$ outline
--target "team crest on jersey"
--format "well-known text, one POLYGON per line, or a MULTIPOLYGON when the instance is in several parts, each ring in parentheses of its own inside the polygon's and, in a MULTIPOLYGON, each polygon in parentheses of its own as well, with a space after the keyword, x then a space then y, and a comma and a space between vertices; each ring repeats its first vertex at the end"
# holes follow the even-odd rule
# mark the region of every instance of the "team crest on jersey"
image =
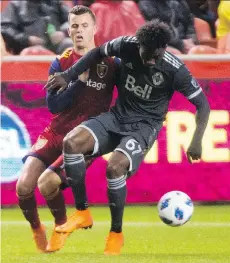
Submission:
POLYGON ((199 88, 199 83, 193 78, 192 77, 191 83, 196 89, 199 88))
POLYGON ((155 86, 159 86, 160 85, 164 82, 164 78, 162 73, 160 72, 155 73, 152 77, 153 83, 155 86))
POLYGON ((106 75, 108 71, 108 66, 106 65, 102 62, 102 64, 97 64, 97 73, 99 77, 100 78, 104 78, 106 75))
POLYGON ((35 150, 37 150, 41 149, 45 146, 48 141, 48 140, 43 138, 39 138, 32 148, 35 150))

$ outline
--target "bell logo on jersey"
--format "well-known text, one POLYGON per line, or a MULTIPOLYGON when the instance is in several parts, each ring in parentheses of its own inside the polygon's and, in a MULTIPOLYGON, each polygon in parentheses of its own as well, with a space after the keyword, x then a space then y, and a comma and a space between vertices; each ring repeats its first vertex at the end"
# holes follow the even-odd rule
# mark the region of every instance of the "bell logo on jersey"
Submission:
POLYGON ((146 83, 144 88, 140 86, 135 86, 135 81, 136 81, 134 77, 128 74, 126 81, 125 88, 130 91, 133 91, 135 95, 144 99, 149 99, 152 91, 153 87, 147 84, 146 83))

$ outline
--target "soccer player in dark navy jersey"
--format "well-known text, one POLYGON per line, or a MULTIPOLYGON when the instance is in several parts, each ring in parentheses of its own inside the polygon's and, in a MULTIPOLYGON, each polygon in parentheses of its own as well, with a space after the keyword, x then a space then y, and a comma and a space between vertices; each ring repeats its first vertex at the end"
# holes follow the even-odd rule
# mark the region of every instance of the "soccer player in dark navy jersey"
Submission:
MULTIPOLYGON (((94 156, 101 155, 112 151, 112 155, 108 161, 106 173, 108 188, 108 195, 112 221, 111 227, 104 252, 106 254, 120 254, 121 248, 124 242, 122 231, 122 220, 126 196, 126 179, 131 175, 136 172, 146 153, 156 139, 166 115, 170 99, 175 91, 182 93, 197 108, 196 121, 196 127, 193 138, 187 151, 187 156, 189 161, 200 159, 202 151, 202 139, 208 121, 210 110, 208 102, 201 88, 182 61, 165 50, 170 39, 170 31, 168 25, 158 20, 154 20, 145 24, 137 31, 136 36, 130 36, 120 37, 108 42, 85 55, 74 65, 66 71, 56 75, 47 83, 46 88, 51 89, 58 85, 65 87, 75 74, 80 74, 101 58, 108 56, 116 56, 121 58, 121 74, 118 89, 119 94, 115 106, 108 112, 84 122, 66 136, 64 140, 64 163, 67 174, 73 181, 73 187, 77 187, 78 183, 85 179, 85 173, 84 154, 90 154, 94 156)), ((71 220, 55 229, 60 232, 71 232, 75 229, 77 224, 71 220)))

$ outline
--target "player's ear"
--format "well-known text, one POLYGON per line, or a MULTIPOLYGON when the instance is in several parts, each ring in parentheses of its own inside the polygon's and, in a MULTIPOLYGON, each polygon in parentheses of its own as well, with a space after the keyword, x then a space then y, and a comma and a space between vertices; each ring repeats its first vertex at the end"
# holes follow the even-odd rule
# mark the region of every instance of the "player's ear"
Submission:
POLYGON ((68 26, 67 31, 69 36, 71 37, 70 34, 70 28, 68 26))
POLYGON ((97 33, 98 29, 97 25, 95 23, 94 28, 94 35, 97 33))

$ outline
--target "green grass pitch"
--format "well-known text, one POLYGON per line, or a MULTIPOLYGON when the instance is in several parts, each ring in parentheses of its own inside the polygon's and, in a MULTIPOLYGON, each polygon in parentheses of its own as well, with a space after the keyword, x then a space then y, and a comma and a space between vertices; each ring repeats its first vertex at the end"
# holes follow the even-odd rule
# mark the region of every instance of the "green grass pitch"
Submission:
MULTIPOLYGON (((70 236, 62 250, 52 254, 41 254, 36 251, 32 238, 30 229, 28 224, 24 219, 19 209, 2 209, 1 227, 2 239, 1 249, 2 259, 2 263, 98 263, 115 262, 124 263, 143 263, 147 262, 162 263, 230 263, 230 205, 222 206, 195 206, 194 214, 190 222, 181 227, 170 227, 163 224, 158 217, 156 206, 127 206, 125 211, 123 232, 125 236, 125 244, 122 250, 122 255, 113 257, 103 256, 104 242, 109 229, 110 216, 108 207, 95 207, 91 208, 94 219, 94 227, 90 230, 79 230, 75 232, 70 236)), ((40 216, 47 228, 47 235, 50 236, 53 227, 52 218, 47 208, 39 208, 40 216)), ((74 211, 73 208, 68 208, 68 214, 74 211)))

